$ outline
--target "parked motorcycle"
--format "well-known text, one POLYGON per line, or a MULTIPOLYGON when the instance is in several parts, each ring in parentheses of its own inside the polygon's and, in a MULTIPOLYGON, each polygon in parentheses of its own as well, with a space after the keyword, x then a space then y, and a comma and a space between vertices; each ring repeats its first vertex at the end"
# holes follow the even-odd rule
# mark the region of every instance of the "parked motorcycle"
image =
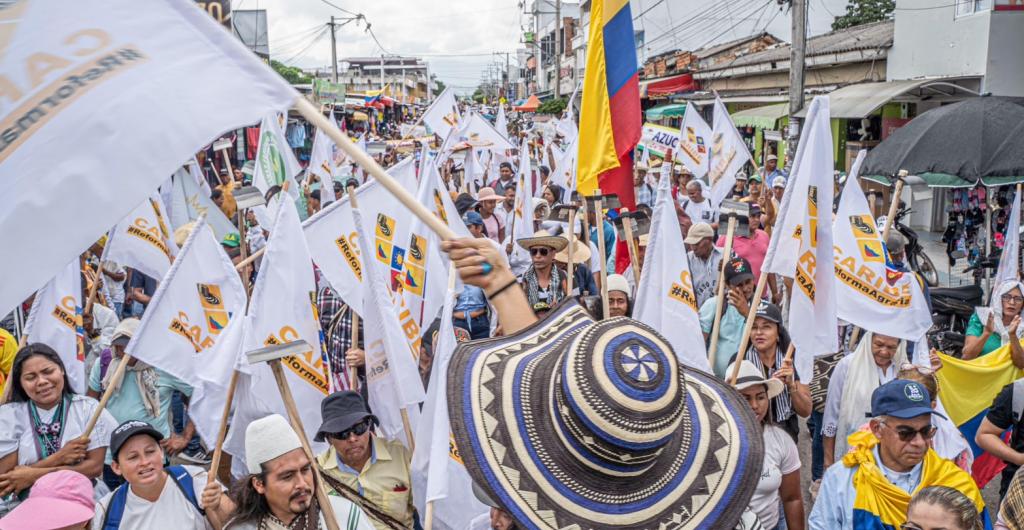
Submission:
POLYGON ((930 287, 936 287, 939 283, 938 272, 934 264, 921 245, 916 231, 901 222, 909 214, 914 210, 905 207, 902 201, 893 221, 892 227, 906 239, 905 255, 910 269, 920 274, 930 287))
POLYGON ((978 260, 963 272, 974 275, 974 283, 957 287, 941 288, 937 287, 929 289, 932 309, 933 326, 928 334, 930 346, 950 355, 959 356, 964 344, 964 336, 967 325, 976 307, 984 305, 984 293, 980 283, 986 271, 998 268, 998 257, 989 257, 978 260))

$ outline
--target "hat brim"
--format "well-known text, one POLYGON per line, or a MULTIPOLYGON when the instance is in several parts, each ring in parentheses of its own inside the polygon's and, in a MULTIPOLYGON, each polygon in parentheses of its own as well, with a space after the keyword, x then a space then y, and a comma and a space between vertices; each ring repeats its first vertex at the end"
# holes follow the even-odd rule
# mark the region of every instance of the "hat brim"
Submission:
POLYGON ((517 244, 522 248, 528 250, 534 247, 539 247, 541 246, 551 248, 558 252, 564 249, 568 246, 568 242, 565 238, 558 236, 543 236, 541 237, 535 237, 525 238, 517 240, 517 244))
POLYGON ((556 410, 555 390, 563 374, 560 360, 570 343, 596 325, 624 326, 624 331, 639 333, 642 340, 666 355, 674 355, 665 340, 636 321, 622 318, 596 323, 578 303, 565 303, 554 309, 545 319, 511 336, 459 344, 449 367, 449 404, 455 441, 468 473, 483 491, 525 528, 732 528, 737 524, 757 485, 763 458, 763 442, 758 424, 744 398, 712 375, 675 365, 685 394, 679 421, 650 462, 609 473, 617 466, 591 460, 593 447, 583 447, 563 435, 567 428, 562 410, 556 410))
POLYGON ((901 419, 909 419, 918 417, 924 415, 929 414, 938 416, 944 419, 948 419, 946 416, 929 407, 922 406, 920 407, 912 407, 882 414, 869 414, 869 417, 882 416, 888 416, 901 419))
POLYGON ((356 411, 327 420, 322 423, 314 437, 314 441, 319 442, 325 441, 327 435, 332 434, 340 433, 359 423, 367 418, 372 418, 375 423, 380 423, 375 416, 364 411, 356 411))
POLYGON ((709 237, 713 237, 713 234, 704 236, 704 235, 699 236, 693 235, 688 235, 684 240, 684 244, 688 244, 692 245, 698 243, 704 239, 709 237))
POLYGON ((29 497, 3 518, 0 527, 13 529, 18 528, 63 528, 89 521, 94 517, 94 510, 76 502, 62 499, 35 497, 29 497))
POLYGON ((753 273, 747 272, 743 273, 730 277, 727 281, 727 285, 735 285, 741 282, 754 279, 753 273))
MULTIPOLYGON (((573 252, 573 264, 580 264, 589 262, 591 255, 590 249, 583 243, 574 245, 573 252)), ((569 259, 569 254, 568 245, 567 243, 566 248, 556 253, 555 260, 562 263, 568 263, 569 259)))
POLYGON ((493 195, 489 195, 476 198, 476 204, 478 204, 485 201, 492 200, 499 202, 504 201, 506 197, 495 194, 493 195))
POLYGON ((781 380, 774 378, 771 378, 762 380, 745 382, 737 382, 735 387, 737 391, 741 391, 747 388, 758 385, 765 385, 768 399, 771 399, 781 394, 785 389, 785 385, 781 380))
POLYGON ((152 437, 158 442, 164 439, 165 437, 160 431, 151 426, 147 426, 139 429, 123 440, 119 445, 110 447, 111 455, 112 459, 116 460, 120 450, 130 439, 140 435, 146 435, 152 437))

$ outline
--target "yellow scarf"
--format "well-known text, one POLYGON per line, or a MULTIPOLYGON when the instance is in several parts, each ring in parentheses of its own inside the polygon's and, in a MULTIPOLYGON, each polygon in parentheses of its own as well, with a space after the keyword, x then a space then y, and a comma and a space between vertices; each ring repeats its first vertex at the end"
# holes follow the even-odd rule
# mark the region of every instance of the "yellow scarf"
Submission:
POLYGON ((849 468, 859 466, 853 476, 852 483, 856 490, 854 506, 854 529, 881 528, 897 528, 905 522, 911 495, 927 486, 946 486, 957 490, 967 495, 982 513, 985 507, 981 494, 972 478, 952 462, 938 456, 932 449, 928 449, 923 461, 920 482, 914 492, 909 494, 891 483, 884 475, 875 460, 873 449, 880 441, 869 431, 860 431, 848 436, 848 443, 852 450, 842 458, 843 464, 849 468))

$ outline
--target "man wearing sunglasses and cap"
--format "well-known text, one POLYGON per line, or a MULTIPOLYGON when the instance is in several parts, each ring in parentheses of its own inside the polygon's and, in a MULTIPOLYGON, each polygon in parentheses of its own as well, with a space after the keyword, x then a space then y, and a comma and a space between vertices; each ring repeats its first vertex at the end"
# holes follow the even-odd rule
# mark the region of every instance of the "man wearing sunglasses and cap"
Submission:
POLYGON ((534 237, 519 239, 516 244, 530 253, 532 262, 529 268, 520 276, 519 281, 527 295, 527 299, 536 312, 549 310, 554 307, 566 297, 567 285, 565 274, 559 268, 554 266, 555 254, 568 246, 568 242, 564 237, 551 235, 542 229, 535 233, 534 237))
POLYGON ((932 415, 942 415, 932 409, 929 391, 919 382, 897 379, 880 386, 871 394, 870 431, 861 431, 849 436, 850 452, 826 471, 809 520, 810 529, 899 528, 906 520, 906 509, 912 493, 929 486, 945 486, 959 491, 972 500, 985 520, 985 528, 993 528, 979 490, 973 479, 951 461, 940 457, 928 446, 936 431, 932 423, 932 415))
MULTIPOLYGON (((356 492, 389 516, 399 521, 407 528, 413 528, 413 513, 410 466, 411 454, 400 442, 385 440, 375 435, 373 429, 380 422, 369 410, 362 396, 354 391, 341 391, 329 395, 321 404, 322 423, 314 439, 318 442, 326 441, 331 445, 327 451, 318 456, 317 463, 321 468, 328 482, 336 481, 356 492)), ((380 530, 391 528, 375 518, 372 523, 380 530)))

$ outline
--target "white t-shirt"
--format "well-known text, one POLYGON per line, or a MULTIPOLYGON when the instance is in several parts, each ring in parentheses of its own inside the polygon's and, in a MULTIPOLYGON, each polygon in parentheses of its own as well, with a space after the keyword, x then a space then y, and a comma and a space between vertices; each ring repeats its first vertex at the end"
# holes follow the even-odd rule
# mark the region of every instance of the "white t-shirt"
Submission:
POLYGON ((750 509, 756 513, 764 528, 775 528, 779 522, 779 515, 780 489, 783 476, 800 469, 799 451, 796 445, 785 431, 773 425, 765 425, 763 432, 764 448, 764 461, 761 475, 753 496, 750 501, 750 509))
POLYGON ((710 200, 706 199, 699 203, 686 199, 684 209, 685 213, 689 216, 693 223, 704 222, 710 224, 716 222, 714 218, 715 211, 711 204, 710 200))
MULTIPOLYGON (((40 461, 27 402, 16 402, 0 406, 0 458, 16 451, 18 455, 18 465, 28 465, 40 461)), ((86 426, 98 404, 97 400, 81 395, 74 395, 71 399, 66 421, 62 434, 61 446, 81 436, 84 432, 86 426)), ((118 424, 110 413, 104 409, 91 435, 88 450, 109 446, 109 437, 118 424)), ((50 423, 58 407, 48 410, 38 409, 41 421, 50 423)))
MULTIPOLYGON (((156 502, 150 502, 137 496, 129 486, 125 506, 120 526, 121 529, 138 528, 172 528, 184 530, 213 530, 208 521, 185 496, 169 475, 156 502)), ((207 484, 207 470, 194 466, 183 466, 193 478, 193 487, 198 500, 207 484)), ((93 530, 102 530, 107 508, 114 494, 113 491, 96 504, 92 526, 93 530)))
MULTIPOLYGON (((102 274, 102 281, 108 297, 112 303, 123 303, 125 296, 124 280, 116 281, 109 276, 102 274)), ((124 267, 113 261, 107 260, 102 263, 102 270, 115 274, 125 274, 124 267)))

